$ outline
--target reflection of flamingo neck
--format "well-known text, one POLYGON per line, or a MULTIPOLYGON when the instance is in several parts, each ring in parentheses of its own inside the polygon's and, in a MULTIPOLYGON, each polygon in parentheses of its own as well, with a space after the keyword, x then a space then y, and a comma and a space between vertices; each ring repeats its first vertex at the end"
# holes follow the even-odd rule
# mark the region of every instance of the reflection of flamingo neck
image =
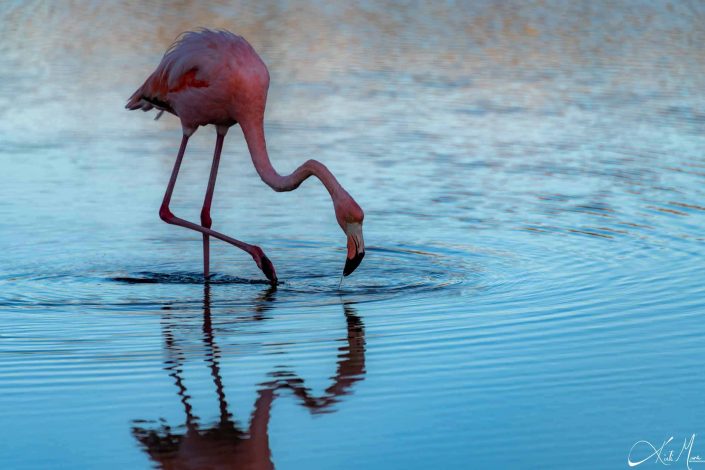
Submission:
POLYGON ((364 324, 349 305, 344 305, 347 324, 347 343, 338 349, 341 352, 336 374, 333 379, 333 384, 326 389, 322 397, 312 396, 303 379, 293 375, 286 382, 287 386, 302 400, 303 404, 313 413, 320 413, 327 412, 329 407, 338 402, 340 397, 348 394, 353 384, 364 379, 365 369, 365 351, 364 324))

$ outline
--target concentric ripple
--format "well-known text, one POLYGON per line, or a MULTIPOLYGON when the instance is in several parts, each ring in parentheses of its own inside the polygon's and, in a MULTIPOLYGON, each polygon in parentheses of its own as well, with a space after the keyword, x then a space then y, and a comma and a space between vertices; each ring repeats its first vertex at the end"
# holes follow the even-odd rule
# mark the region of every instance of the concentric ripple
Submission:
MULTIPOLYGON (((354 274, 342 279, 337 274, 339 261, 345 256, 341 250, 306 247, 287 248, 288 243, 282 243, 276 254, 283 259, 280 270, 280 282, 273 288, 264 277, 246 278, 220 272, 213 273, 208 279, 207 284, 228 292, 233 299, 232 304, 247 304, 247 299, 261 291, 274 291, 281 306, 304 304, 311 305, 337 303, 341 295, 357 302, 379 301, 400 295, 428 297, 438 290, 458 288, 462 285, 480 287, 483 282, 478 260, 473 260, 460 250, 439 249, 435 251, 403 247, 368 247, 364 263, 354 274)), ((190 305, 188 293, 195 293, 195 298, 200 299, 200 290, 206 282, 200 272, 173 270, 176 265, 159 265, 163 270, 147 270, 123 271, 113 274, 95 271, 80 275, 74 272, 33 273, 2 276, 0 283, 4 297, 0 301, 9 306, 31 308, 74 307, 107 309, 142 308, 152 305, 157 307, 166 303, 173 304, 173 287, 180 286, 184 297, 176 303, 186 306, 190 305), (24 287, 20 292, 10 287, 20 281, 24 287)), ((255 270, 254 276, 262 275, 255 270)), ((244 268, 253 268, 248 263, 244 268)))

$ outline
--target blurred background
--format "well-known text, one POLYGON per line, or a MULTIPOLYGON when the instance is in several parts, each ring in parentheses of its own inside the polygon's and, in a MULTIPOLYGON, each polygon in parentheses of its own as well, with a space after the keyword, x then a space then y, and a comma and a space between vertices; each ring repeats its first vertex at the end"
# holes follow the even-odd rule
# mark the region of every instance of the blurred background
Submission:
MULTIPOLYGON (((616 2, 510 1, 212 2, 2 2, 0 13, 0 336, 0 467, 149 468, 187 448, 200 450, 202 459, 239 455, 281 468, 623 468, 632 445, 643 438, 659 444, 672 435, 677 454, 683 439, 704 429, 702 362, 705 195, 705 2, 632 1, 616 2), (151 72, 179 33, 199 26, 228 29, 248 39, 266 63, 272 76, 265 120, 270 157, 280 173, 289 173, 309 157, 325 162, 365 210, 366 257, 358 271, 337 290, 345 246, 326 191, 313 179, 293 193, 274 193, 257 177, 238 127, 228 133, 213 205, 214 229, 263 247, 284 283, 270 292, 250 257, 225 244, 212 243, 213 284, 201 282, 200 234, 166 225, 156 216, 182 136, 177 118, 124 110, 126 100, 151 72), (270 409, 267 444, 245 452, 251 412, 270 409)), ((213 128, 202 128, 191 140, 175 191, 172 211, 187 220, 198 220, 215 140, 213 128)))

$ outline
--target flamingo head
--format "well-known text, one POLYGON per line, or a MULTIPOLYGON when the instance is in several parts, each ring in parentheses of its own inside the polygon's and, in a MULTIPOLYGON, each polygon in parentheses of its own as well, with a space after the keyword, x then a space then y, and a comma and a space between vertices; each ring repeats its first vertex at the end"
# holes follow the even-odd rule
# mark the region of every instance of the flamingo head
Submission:
POLYGON ((339 224, 347 236, 347 253, 345 266, 342 275, 347 276, 353 272, 360 264, 365 254, 365 250, 362 226, 363 225, 364 213, 357 203, 351 197, 347 196, 341 203, 335 205, 336 211, 336 217, 339 224))

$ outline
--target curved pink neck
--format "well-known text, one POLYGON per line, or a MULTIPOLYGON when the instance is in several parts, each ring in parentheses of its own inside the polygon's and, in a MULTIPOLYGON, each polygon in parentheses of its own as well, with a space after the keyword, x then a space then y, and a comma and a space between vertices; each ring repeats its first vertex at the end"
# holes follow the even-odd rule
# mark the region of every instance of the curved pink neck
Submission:
POLYGON ((252 122, 240 122, 256 171, 265 183, 278 192, 295 190, 304 180, 313 175, 317 177, 327 189, 334 203, 340 202, 342 198, 349 197, 349 195, 326 166, 315 160, 308 160, 289 175, 282 176, 274 169, 268 156, 262 121, 257 120, 252 122))

